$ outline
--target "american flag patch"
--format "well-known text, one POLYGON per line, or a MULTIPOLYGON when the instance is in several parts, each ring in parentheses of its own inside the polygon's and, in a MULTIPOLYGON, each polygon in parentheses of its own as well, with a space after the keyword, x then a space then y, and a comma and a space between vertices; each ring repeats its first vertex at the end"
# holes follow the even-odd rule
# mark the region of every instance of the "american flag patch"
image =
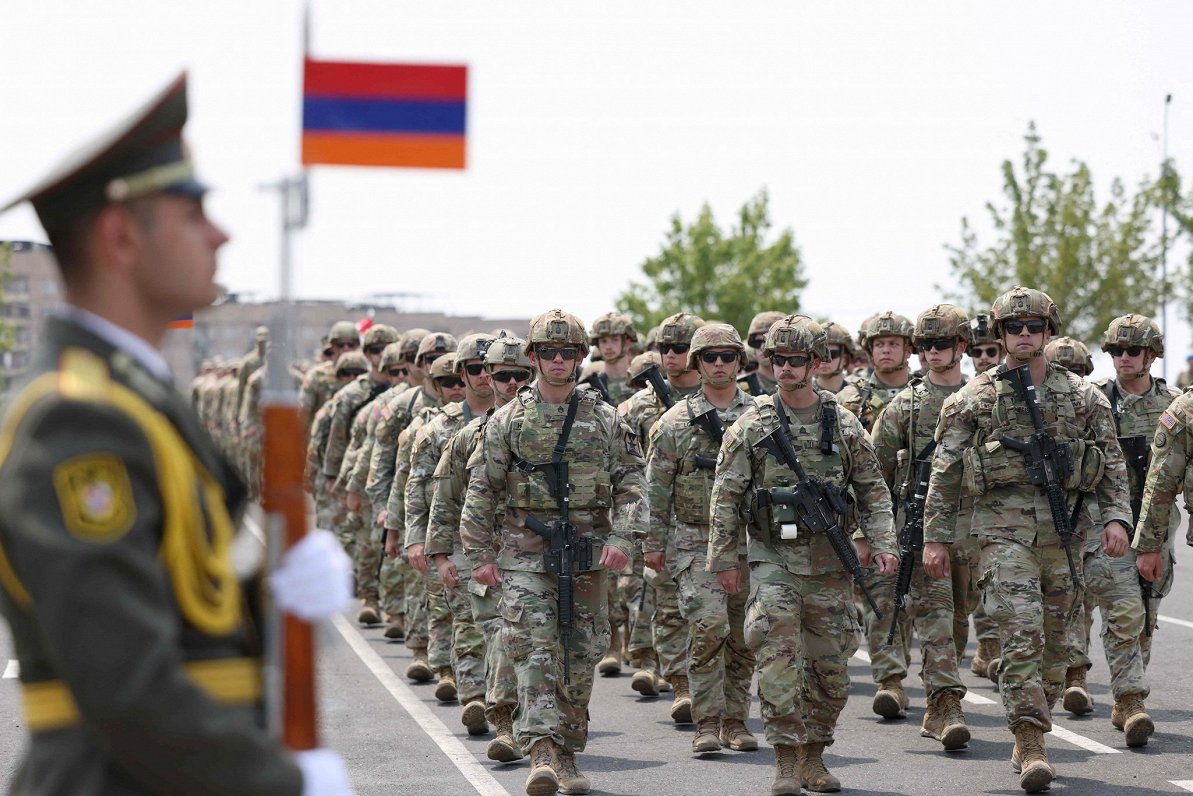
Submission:
POLYGON ((1170 431, 1174 428, 1178 421, 1174 416, 1167 411, 1162 413, 1160 419, 1160 423, 1170 431))

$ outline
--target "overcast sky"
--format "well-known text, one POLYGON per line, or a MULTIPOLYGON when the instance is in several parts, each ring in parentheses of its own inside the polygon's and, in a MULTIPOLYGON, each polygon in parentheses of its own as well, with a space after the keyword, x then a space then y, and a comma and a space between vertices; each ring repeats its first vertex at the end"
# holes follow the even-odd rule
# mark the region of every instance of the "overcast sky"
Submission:
MULTIPOLYGON (((1057 168, 1078 157, 1090 164, 1103 198, 1112 176, 1132 184, 1159 171, 1164 94, 1171 93, 1169 153, 1186 172, 1193 171, 1193 4, 1185 2, 816 3, 790 2, 393 2, 313 2, 312 55, 330 59, 469 64, 468 168, 465 172, 319 167, 312 169, 312 223, 295 241, 296 290, 301 297, 350 298, 401 291, 419 294, 404 306, 505 317, 561 306, 588 320, 607 310, 646 257, 657 252, 672 213, 691 219, 706 200, 723 226, 760 187, 768 188, 775 227, 792 227, 810 278, 802 309, 856 327, 863 316, 888 307, 912 316, 940 299, 932 285, 949 281, 945 244, 956 242, 962 215, 986 230, 984 202, 999 198, 1001 161, 1021 155, 1027 123, 1034 119, 1057 168)), ((261 298, 276 295, 279 240, 277 199, 257 186, 298 171, 303 13, 299 2, 12 0, 5 5, 0 88, 0 194, 8 198, 34 181, 64 153, 127 113, 184 66, 192 78, 190 139, 202 176, 215 187, 210 213, 233 234, 221 257, 221 282, 261 298)), ((0 215, 0 238, 44 239, 31 210, 0 215)), ((1190 333, 1170 308, 1170 348, 1181 368, 1190 333)))

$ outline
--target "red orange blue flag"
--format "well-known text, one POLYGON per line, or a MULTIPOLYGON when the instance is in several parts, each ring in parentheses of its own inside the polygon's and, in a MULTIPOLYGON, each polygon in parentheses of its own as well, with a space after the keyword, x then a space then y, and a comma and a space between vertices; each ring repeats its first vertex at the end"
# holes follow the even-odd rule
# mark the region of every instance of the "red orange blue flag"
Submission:
POLYGON ((319 164, 464 169, 466 160, 467 66, 339 62, 304 60, 302 164, 319 164))

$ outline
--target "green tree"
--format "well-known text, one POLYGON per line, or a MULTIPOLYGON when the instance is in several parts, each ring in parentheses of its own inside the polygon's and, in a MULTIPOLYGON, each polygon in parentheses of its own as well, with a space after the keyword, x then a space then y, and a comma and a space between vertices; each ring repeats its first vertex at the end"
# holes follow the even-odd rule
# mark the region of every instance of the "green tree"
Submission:
POLYGON ((617 309, 630 315, 638 329, 649 330, 667 316, 681 311, 729 323, 744 333, 754 314, 767 308, 796 313, 800 307, 799 294, 806 285, 801 256, 790 228, 784 229, 772 243, 766 243, 771 227, 766 189, 762 189, 739 210, 735 225, 726 232, 718 226, 707 203, 703 205, 696 219, 686 226, 678 213, 674 215, 659 254, 642 262, 643 282, 633 281, 616 300, 617 309))
POLYGON ((1154 316, 1173 281, 1162 279, 1160 217, 1166 182, 1144 177, 1132 193, 1116 177, 1103 204, 1097 201, 1090 169, 1084 162, 1074 161, 1066 174, 1048 170, 1048 157, 1033 122, 1025 135, 1026 149, 1018 169, 1009 159, 1002 164, 1004 202, 985 204, 994 228, 994 242, 982 242, 967 218, 961 220, 961 243, 948 246, 953 288, 941 290, 950 299, 974 311, 985 311, 997 296, 1016 284, 1041 289, 1049 294, 1061 310, 1065 333, 1090 344, 1098 339, 1113 318, 1131 311, 1154 316))

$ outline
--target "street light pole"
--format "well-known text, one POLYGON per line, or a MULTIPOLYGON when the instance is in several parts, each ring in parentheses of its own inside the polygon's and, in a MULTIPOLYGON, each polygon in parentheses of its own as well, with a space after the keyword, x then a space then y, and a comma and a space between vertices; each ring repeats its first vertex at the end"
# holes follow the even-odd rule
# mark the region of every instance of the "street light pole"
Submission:
MULTIPOLYGON (((1167 226, 1169 206, 1167 144, 1168 146, 1168 111, 1173 96, 1170 92, 1165 98, 1164 104, 1162 138, 1161 186, 1162 194, 1162 224, 1161 231, 1162 235, 1161 246, 1162 284, 1164 288, 1161 298, 1161 307, 1162 311, 1161 326, 1163 336, 1168 341, 1167 308, 1168 287, 1167 276, 1167 226)), ((1162 375, 1167 381, 1169 357, 1164 356, 1162 366, 1162 375)))

